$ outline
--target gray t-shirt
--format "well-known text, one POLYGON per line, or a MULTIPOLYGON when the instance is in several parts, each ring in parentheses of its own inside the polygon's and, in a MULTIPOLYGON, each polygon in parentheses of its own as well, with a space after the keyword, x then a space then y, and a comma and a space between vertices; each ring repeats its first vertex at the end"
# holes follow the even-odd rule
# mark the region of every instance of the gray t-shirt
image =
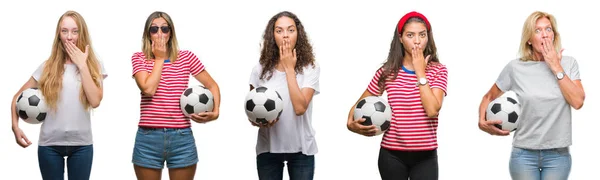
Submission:
MULTIPOLYGON (((508 63, 502 71, 496 82, 497 87, 504 92, 511 90, 516 93, 522 105, 517 129, 514 133, 513 142, 514 147, 530 149, 546 149, 566 147, 570 146, 572 143, 571 107, 563 96, 558 84, 558 80, 544 61, 523 61, 516 59, 508 63)), ((565 73, 571 80, 580 80, 579 68, 577 62, 573 57, 563 56, 561 63, 565 73)))
MULTIPOLYGON (((41 146, 79 146, 90 145, 93 143, 92 136, 90 116, 89 111, 84 108, 80 100, 81 77, 75 64, 64 64, 65 70, 63 75, 62 88, 57 105, 56 111, 49 110, 45 120, 42 124, 39 136, 39 140, 38 144, 41 146)), ((42 63, 33 74, 32 77, 39 82, 44 68, 44 63, 42 63)), ((101 73, 105 79, 107 76, 105 69, 102 62, 99 62, 101 66, 101 73)))

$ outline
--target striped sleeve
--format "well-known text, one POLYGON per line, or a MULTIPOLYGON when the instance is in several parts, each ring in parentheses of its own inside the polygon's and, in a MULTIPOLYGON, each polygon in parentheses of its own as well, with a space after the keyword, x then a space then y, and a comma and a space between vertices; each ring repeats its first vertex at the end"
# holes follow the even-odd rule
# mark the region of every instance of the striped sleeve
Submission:
POLYGON ((439 65, 435 74, 434 81, 430 84, 432 89, 434 88, 438 88, 442 90, 444 93, 444 95, 447 95, 447 86, 448 74, 447 67, 443 65, 439 65))
POLYGON ((181 60, 187 60, 189 63, 190 72, 192 76, 195 76, 204 70, 205 68, 204 66, 199 59, 193 52, 186 50, 179 52, 179 56, 178 59, 181 60))
POLYGON ((147 69, 145 65, 145 56, 140 52, 136 52, 138 53, 134 53, 131 60, 132 64, 132 76, 133 76, 137 73, 141 71, 147 71, 147 69))
POLYGON ((367 89, 371 94, 377 95, 381 94, 381 91, 378 85, 378 82, 381 75, 383 71, 382 67, 381 69, 380 67, 377 72, 375 74, 367 89))

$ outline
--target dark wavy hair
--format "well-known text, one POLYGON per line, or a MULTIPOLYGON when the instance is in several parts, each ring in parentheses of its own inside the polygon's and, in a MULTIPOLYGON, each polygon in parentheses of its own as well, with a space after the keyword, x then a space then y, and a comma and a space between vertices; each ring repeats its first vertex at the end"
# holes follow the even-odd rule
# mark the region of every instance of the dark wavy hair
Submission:
POLYGON ((275 66, 278 62, 280 57, 279 49, 276 43, 274 34, 275 24, 276 21, 283 16, 288 17, 294 20, 297 30, 297 39, 295 47, 297 55, 297 61, 295 66, 295 70, 297 74, 303 74, 303 67, 310 65, 314 65, 314 56, 312 46, 309 42, 308 38, 303 25, 296 15, 292 13, 287 11, 283 11, 273 16, 269 21, 264 32, 263 37, 263 41, 260 59, 259 62, 262 67, 260 79, 269 79, 272 77, 275 66))
MULTIPOLYGON (((406 21, 403 27, 400 31, 396 28, 390 47, 390 50, 386 62, 383 63, 382 67, 383 71, 378 81, 378 86, 382 95, 385 86, 385 82, 388 80, 392 81, 396 79, 398 74, 399 69, 402 67, 405 54, 405 49, 400 41, 400 37, 404 31, 404 27, 406 27, 406 24, 413 22, 418 22, 423 24, 427 27, 423 19, 417 17, 413 17, 406 21), (391 75, 393 75, 393 78, 387 78, 391 75)), ((431 55, 428 65, 430 65, 432 62, 439 63, 439 60, 437 55, 437 51, 433 36, 431 29, 427 29, 428 42, 424 51, 424 57, 431 55)))

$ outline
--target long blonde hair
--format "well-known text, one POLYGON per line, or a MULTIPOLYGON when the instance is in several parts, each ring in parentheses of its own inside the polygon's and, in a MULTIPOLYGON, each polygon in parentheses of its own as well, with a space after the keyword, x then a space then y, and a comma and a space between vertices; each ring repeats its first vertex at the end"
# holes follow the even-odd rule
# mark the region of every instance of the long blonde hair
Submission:
MULTIPOLYGON (((69 17, 73 18, 77 25, 79 31, 76 46, 84 52, 86 45, 89 45, 88 56, 86 61, 89 71, 96 86, 100 87, 101 76, 100 73, 100 66, 97 58, 93 50, 86 22, 80 14, 74 11, 66 11, 60 18, 57 24, 55 38, 54 40, 50 57, 46 60, 42 74, 39 82, 39 86, 47 104, 50 109, 56 110, 58 100, 60 99, 60 93, 62 89, 63 75, 65 70, 64 66, 68 55, 65 51, 63 43, 60 37, 61 27, 61 23, 65 17, 69 17)), ((85 95, 83 88, 82 86, 79 95, 82 104, 87 110, 91 107, 85 95)))
POLYGON ((542 18, 547 18, 551 23, 552 29, 554 36, 554 40, 553 44, 556 51, 559 52, 561 48, 561 37, 558 31, 556 20, 554 16, 548 13, 539 11, 535 11, 528 17, 524 23, 522 33, 522 37, 519 50, 520 60, 526 61, 533 60, 533 54, 534 54, 532 45, 528 44, 529 41, 533 36, 535 32, 535 27, 538 20, 542 18))
POLYGON ((144 29, 142 41, 143 41, 142 50, 147 60, 151 60, 155 58, 155 57, 152 51, 152 46, 151 35, 149 31, 153 20, 159 18, 164 18, 170 28, 169 39, 167 43, 167 51, 169 58, 171 62, 175 62, 177 59, 179 51, 178 42, 176 37, 175 28, 173 22, 171 18, 166 12, 156 11, 149 15, 146 21, 144 29))

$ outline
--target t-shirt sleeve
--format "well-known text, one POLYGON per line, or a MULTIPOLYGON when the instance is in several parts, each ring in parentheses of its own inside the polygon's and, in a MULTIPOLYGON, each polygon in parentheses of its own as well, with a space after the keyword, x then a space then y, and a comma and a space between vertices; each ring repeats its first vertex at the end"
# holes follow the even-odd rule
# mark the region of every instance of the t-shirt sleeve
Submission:
POLYGON ((39 82, 40 79, 43 72, 44 66, 46 61, 45 61, 39 65, 32 75, 32 76, 35 80, 39 82))
POLYGON ((320 67, 316 62, 314 66, 310 66, 304 69, 304 79, 301 88, 311 88, 315 91, 314 94, 315 95, 321 94, 320 93, 320 87, 319 83, 320 71, 320 67))
POLYGON ((99 62, 102 78, 102 79, 106 79, 108 76, 108 74, 105 67, 103 62, 102 61, 98 61, 98 64, 99 62))
POLYGON ((441 66, 438 70, 430 87, 433 89, 433 88, 437 88, 441 89, 444 93, 445 97, 447 94, 447 87, 448 75, 448 71, 446 66, 441 66))
POLYGON ((251 75, 250 73, 249 84, 251 85, 255 88, 257 88, 259 83, 261 72, 261 68, 260 64, 257 64, 252 70, 251 75))
POLYGON ((145 58, 143 54, 144 53, 134 53, 131 60, 132 62, 132 76, 133 76, 137 73, 141 71, 147 71, 147 68, 145 62, 145 58))
POLYGON ((381 94, 381 91, 378 85, 378 82, 380 77, 383 72, 383 68, 379 68, 373 77, 370 83, 367 88, 368 91, 372 94, 377 95, 381 94))
POLYGON ((570 73, 568 75, 571 80, 581 80, 580 75, 578 64, 578 63, 574 57, 570 68, 570 73))
POLYGON ((189 60, 190 72, 192 76, 196 76, 197 75, 205 69, 205 67, 201 61, 199 59, 193 52, 189 51, 185 50, 187 51, 183 51, 178 55, 180 56, 179 59, 187 59, 189 60))
POLYGON ((512 69, 512 60, 511 62, 507 64, 501 72, 496 81, 496 84, 499 89, 503 92, 509 91, 511 89, 512 85, 511 73, 512 69))

